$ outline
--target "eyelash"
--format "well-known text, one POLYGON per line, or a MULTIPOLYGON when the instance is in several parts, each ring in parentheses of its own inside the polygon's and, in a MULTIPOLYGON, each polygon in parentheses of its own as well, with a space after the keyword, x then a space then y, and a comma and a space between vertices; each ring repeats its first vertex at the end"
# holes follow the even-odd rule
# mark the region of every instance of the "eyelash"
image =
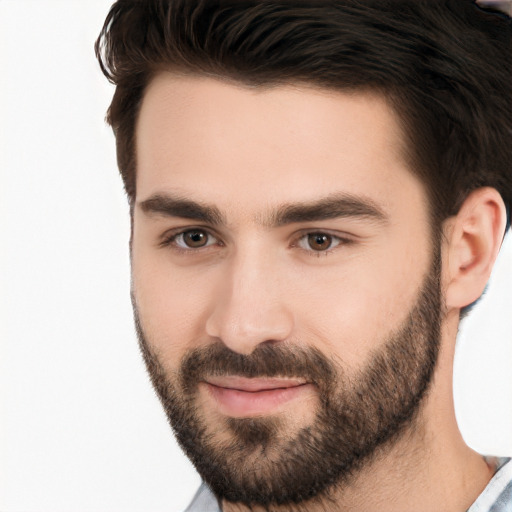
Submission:
MULTIPOLYGON (((333 234, 328 230, 310 230, 300 232, 291 245, 291 247, 299 248, 310 256, 320 258, 318 257, 327 256, 341 246, 346 246, 355 242, 352 239, 333 234), (335 245, 319 252, 312 249, 307 249, 300 246, 300 242, 310 236, 323 235, 330 237, 335 245)), ((187 233, 195 231, 204 233, 207 237, 211 237, 217 240, 218 245, 223 246, 224 244, 218 240, 218 237, 205 228, 199 228, 189 227, 189 228, 168 234, 159 244, 160 247, 171 247, 179 253, 186 254, 194 254, 206 250, 217 243, 209 243, 204 246, 196 248, 190 247, 187 248, 178 246, 176 240, 187 233)))

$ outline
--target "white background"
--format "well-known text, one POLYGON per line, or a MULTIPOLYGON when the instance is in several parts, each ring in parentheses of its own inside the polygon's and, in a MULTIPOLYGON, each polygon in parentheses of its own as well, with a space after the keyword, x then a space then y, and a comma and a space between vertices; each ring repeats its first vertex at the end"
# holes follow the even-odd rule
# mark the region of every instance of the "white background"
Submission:
MULTIPOLYGON (((128 211, 115 163, 113 135, 103 121, 113 90, 100 73, 92 49, 111 2, 106 0, 4 0, 0 2, 0 496, 0 512, 172 512, 185 508, 200 480, 177 447, 139 358, 129 302, 128 211)), ((456 364, 456 403, 462 431, 470 445, 483 453, 512 455, 512 242, 507 239, 486 296, 462 328, 456 364)))

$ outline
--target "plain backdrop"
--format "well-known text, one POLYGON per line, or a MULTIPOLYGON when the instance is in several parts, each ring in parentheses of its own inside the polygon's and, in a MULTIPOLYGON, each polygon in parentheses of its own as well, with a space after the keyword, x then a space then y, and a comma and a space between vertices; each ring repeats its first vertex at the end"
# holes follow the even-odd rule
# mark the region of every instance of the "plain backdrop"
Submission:
MULTIPOLYGON (((0 0, 0 491, 0 512, 172 512, 184 509, 200 480, 177 446, 141 362, 132 323, 129 298, 128 209, 116 167, 113 137, 103 118, 114 88, 101 76, 92 48, 112 1, 108 0, 0 0)), ((462 327, 458 343, 455 384, 457 413, 466 442, 482 453, 512 455, 512 242, 507 238, 485 297, 462 327)))

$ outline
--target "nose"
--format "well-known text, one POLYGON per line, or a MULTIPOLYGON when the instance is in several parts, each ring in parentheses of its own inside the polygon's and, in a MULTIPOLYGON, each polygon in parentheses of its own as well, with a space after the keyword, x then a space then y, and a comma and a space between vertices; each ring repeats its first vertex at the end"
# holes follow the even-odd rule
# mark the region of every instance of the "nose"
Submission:
POLYGON ((230 262, 225 265, 213 308, 206 324, 207 334, 220 340, 230 349, 238 353, 248 355, 259 345, 263 343, 282 341, 289 337, 293 328, 293 316, 286 306, 286 290, 282 287, 283 279, 277 265, 273 265, 270 257, 253 250, 251 254, 239 254, 230 262))

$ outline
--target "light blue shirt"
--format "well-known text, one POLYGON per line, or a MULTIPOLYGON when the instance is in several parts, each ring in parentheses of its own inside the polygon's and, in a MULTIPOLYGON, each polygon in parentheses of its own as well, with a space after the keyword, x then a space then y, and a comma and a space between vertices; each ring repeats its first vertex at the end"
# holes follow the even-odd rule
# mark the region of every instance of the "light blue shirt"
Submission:
MULTIPOLYGON (((484 490, 479 496, 467 512, 512 512, 512 463, 510 463, 511 458, 500 458, 496 460, 496 473, 484 490)), ((197 492, 188 508, 184 512, 221 512, 220 504, 208 487, 203 483, 197 492)))

